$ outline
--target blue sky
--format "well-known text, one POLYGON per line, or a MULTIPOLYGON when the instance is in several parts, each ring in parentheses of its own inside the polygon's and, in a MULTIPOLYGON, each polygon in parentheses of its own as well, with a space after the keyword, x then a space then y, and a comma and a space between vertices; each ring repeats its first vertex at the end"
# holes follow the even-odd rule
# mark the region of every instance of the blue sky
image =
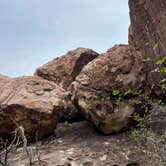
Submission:
POLYGON ((32 75, 37 67, 38 67, 52 59, 78 47, 85 47, 93 49, 98 52, 102 52, 113 46, 114 44, 127 43, 128 37, 129 16, 128 5, 128 0, 79 0, 0 0, 0 73, 11 76, 32 75))

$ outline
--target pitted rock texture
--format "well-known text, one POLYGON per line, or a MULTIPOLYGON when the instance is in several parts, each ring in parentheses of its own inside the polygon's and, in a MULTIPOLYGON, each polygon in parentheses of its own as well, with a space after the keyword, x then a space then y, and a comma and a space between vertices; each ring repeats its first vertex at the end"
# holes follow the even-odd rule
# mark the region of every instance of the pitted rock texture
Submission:
POLYGON ((6 137, 7 137, 14 131, 16 127, 21 126, 25 129, 25 133, 28 140, 32 140, 36 138, 40 139, 42 137, 54 132, 58 121, 66 110, 70 107, 70 102, 68 99, 68 95, 65 90, 61 88, 53 82, 42 79, 36 76, 30 77, 23 77, 7 79, 4 85, 1 84, 0 91, 0 135, 6 137))
POLYGON ((71 83, 75 80, 75 78, 81 71, 83 67, 98 56, 98 53, 97 53, 90 49, 82 48, 78 48, 78 49, 71 51, 69 51, 66 55, 59 57, 37 69, 35 74, 45 79, 53 81, 65 89, 67 89, 71 83))
POLYGON ((164 56, 166 56, 166 7, 166 1, 164 0, 129 0, 130 13, 131 23, 129 30, 129 45, 142 52, 143 54, 144 59, 150 59, 150 61, 146 62, 146 67, 148 76, 147 80, 150 86, 150 87, 154 88, 154 91, 157 92, 158 96, 161 94, 157 88, 155 91, 155 87, 157 87, 161 79, 165 78, 166 74, 158 72, 155 72, 155 69, 159 67, 155 63, 156 61, 164 56))
MULTIPOLYGON (((55 82, 57 84, 63 88, 67 90, 71 83, 75 80, 76 76, 80 73, 83 67, 98 56, 99 54, 90 49, 82 48, 78 48, 74 50, 67 52, 67 54, 60 57, 56 58, 48 63, 37 69, 35 75, 37 75, 47 80, 55 82)), ((78 112, 78 111, 73 104, 72 107, 68 110, 67 110, 62 118, 62 121, 66 121, 71 122, 78 121, 82 119, 82 117, 78 112)))
POLYGON ((144 70, 144 66, 140 52, 131 49, 125 45, 116 45, 105 53, 101 55, 97 58, 84 67, 81 73, 77 76, 76 81, 72 83, 70 89, 73 94, 73 98, 79 109, 77 109, 100 130, 104 133, 107 134, 118 132, 122 129, 129 126, 130 121, 130 117, 135 111, 135 105, 132 105, 129 100, 120 102, 119 104, 115 104, 112 97, 112 92, 115 90, 121 93, 125 93, 129 91, 133 94, 135 94, 141 89, 145 87, 145 83, 146 77, 144 70))
POLYGON ((140 61, 142 61, 142 56, 140 52, 132 50, 126 45, 115 45, 113 48, 109 49, 106 53, 102 54, 97 58, 84 67, 82 71, 75 80, 81 83, 81 85, 87 86, 97 90, 108 91, 112 91, 117 89, 122 91, 126 91, 130 88, 134 91, 138 90, 141 86, 142 87, 145 82, 145 78, 146 78, 144 71, 144 64, 140 61))

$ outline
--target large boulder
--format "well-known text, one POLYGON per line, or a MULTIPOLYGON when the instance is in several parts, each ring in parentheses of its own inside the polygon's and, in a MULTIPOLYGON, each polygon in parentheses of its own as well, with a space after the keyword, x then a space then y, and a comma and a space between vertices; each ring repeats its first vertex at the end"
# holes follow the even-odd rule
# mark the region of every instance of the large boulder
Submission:
POLYGON ((0 137, 9 137, 12 132, 19 126, 21 126, 25 129, 25 133, 28 140, 34 140, 35 138, 39 139, 49 134, 53 133, 56 127, 58 121, 62 116, 64 112, 70 107, 70 102, 68 99, 68 95, 65 90, 64 90, 53 82, 45 80, 39 77, 35 76, 30 77, 8 78, 3 77, 3 81, 0 77, 0 137))
POLYGON ((166 78, 166 73, 164 73, 164 68, 162 67, 166 66, 166 13, 166 1, 164 0, 129 0, 130 13, 131 23, 129 30, 129 45, 142 52, 144 58, 146 62, 146 66, 148 77, 147 81, 152 89, 154 89, 154 92, 160 96, 162 91, 160 90, 162 86, 160 81, 166 78), (156 63, 159 59, 163 59, 161 60, 157 66, 156 63), (163 61, 164 62, 165 61, 162 65, 158 65, 163 61))
MULTIPOLYGON (((40 67, 36 70, 35 75, 37 75, 45 79, 50 81, 54 81, 57 84, 63 88, 67 90, 71 83, 75 80, 76 76, 80 73, 83 67, 98 56, 98 53, 97 53, 90 49, 82 48, 78 48, 74 50, 67 52, 67 54, 57 58, 40 67)), ((76 121, 82 120, 82 117, 78 112, 74 105, 72 107, 65 112, 63 117, 62 117, 61 121, 75 122, 76 121)))
POLYGON ((81 48, 80 48, 75 49, 75 50, 67 52, 67 54, 57 58, 49 62, 36 70, 35 75, 37 75, 45 79, 53 81, 65 89, 67 89, 71 83, 75 80, 76 76, 80 73, 83 67, 98 56, 98 54, 92 50, 91 49, 81 48))
POLYGON ((73 99, 75 103, 79 109, 82 114, 90 121, 101 131, 106 134, 117 132, 129 126, 131 121, 131 117, 136 111, 139 112, 137 109, 135 104, 130 102, 130 100, 121 100, 122 96, 129 95, 133 96, 137 96, 141 89, 144 89, 146 77, 144 69, 144 65, 142 61, 142 57, 140 52, 131 49, 125 45, 116 45, 105 53, 101 55, 97 58, 84 67, 82 71, 77 77, 75 82, 73 82, 70 88, 73 94, 73 99))

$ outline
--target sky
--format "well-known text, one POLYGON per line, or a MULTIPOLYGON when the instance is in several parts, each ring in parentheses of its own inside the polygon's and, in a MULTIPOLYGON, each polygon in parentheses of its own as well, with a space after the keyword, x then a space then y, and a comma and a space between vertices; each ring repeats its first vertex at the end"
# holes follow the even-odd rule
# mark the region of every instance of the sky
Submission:
POLYGON ((115 44, 126 44, 128 40, 128 29, 130 21, 129 22, 128 0, 55 0, 0 0, 0 73, 6 75, 13 77, 25 75, 32 75, 36 68, 44 64, 58 56, 65 54, 68 51, 80 47, 90 48, 100 53, 105 51, 115 44))

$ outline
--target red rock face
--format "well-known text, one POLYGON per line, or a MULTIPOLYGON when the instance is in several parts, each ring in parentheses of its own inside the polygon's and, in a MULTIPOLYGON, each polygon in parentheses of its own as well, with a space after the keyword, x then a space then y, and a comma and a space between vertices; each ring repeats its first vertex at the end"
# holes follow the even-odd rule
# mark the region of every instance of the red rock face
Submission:
POLYGON ((120 91, 120 93, 125 93, 130 89, 131 93, 136 93, 140 88, 144 88, 144 84, 146 79, 144 68, 144 64, 142 62, 142 58, 141 53, 132 49, 125 45, 116 45, 105 53, 101 55, 91 62, 86 65, 81 72, 76 78, 76 81, 72 83, 70 88, 74 98, 79 108, 78 110, 91 122, 101 131, 106 134, 118 132, 129 125, 130 121, 130 117, 135 111, 139 111, 135 107, 130 101, 123 101, 116 105, 113 100, 112 95, 111 97, 113 91, 116 90, 120 91))
POLYGON ((99 55, 95 52, 89 49, 82 48, 78 48, 78 49, 71 51, 69 51, 66 55, 59 57, 37 69, 35 74, 45 79, 53 81, 65 89, 67 89, 72 82, 73 82, 75 78, 81 71, 83 67, 99 55))
POLYGON ((164 0, 129 0, 130 11, 131 23, 129 31, 129 45, 139 50, 143 53, 144 58, 149 58, 152 60, 146 63, 148 76, 148 81, 151 87, 157 84, 158 84, 161 79, 166 77, 166 75, 162 73, 161 75, 159 72, 150 72, 153 71, 158 67, 155 63, 157 60, 164 56, 166 56, 166 1, 164 0))
POLYGON ((6 78, 3 80, 6 80, 5 83, 1 83, 2 79, 0 81, 1 86, 0 87, 0 135, 5 137, 10 135, 17 126, 22 126, 25 130, 26 135, 28 140, 33 140, 37 137, 39 139, 49 134, 54 132, 58 121, 63 114, 65 110, 67 110, 70 105, 70 101, 68 100, 67 93, 61 88, 52 82, 39 78, 41 77, 34 76, 32 77, 6 78))
POLYGON ((127 91, 129 88, 136 91, 138 89, 143 86, 145 82, 145 78, 146 78, 144 70, 144 65, 142 61, 142 56, 140 52, 131 49, 126 45, 115 45, 113 48, 109 49, 106 53, 102 54, 97 58, 84 67, 81 73, 77 76, 76 81, 80 82, 82 85, 91 87, 92 88, 99 90, 108 91, 112 91, 116 89, 123 91, 127 91))

